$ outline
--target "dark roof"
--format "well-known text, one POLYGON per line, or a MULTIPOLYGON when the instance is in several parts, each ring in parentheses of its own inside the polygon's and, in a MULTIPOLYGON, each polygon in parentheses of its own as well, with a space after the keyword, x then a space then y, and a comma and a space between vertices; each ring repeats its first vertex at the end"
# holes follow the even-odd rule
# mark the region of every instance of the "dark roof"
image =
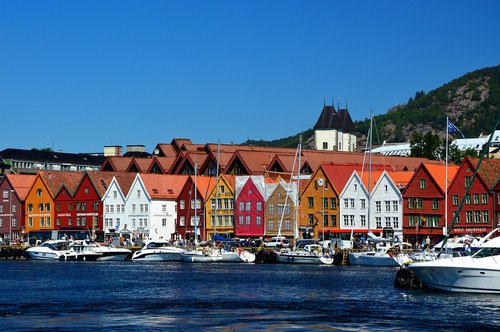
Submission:
POLYGON ((32 161, 59 163, 66 163, 82 165, 88 165, 99 166, 104 162, 104 157, 100 155, 95 155, 75 153, 69 153, 45 151, 16 149, 8 148, 0 152, 0 157, 4 159, 8 159, 32 161))
POLYGON ((353 133, 357 131, 347 109, 340 109, 336 111, 334 106, 327 106, 325 105, 313 129, 336 129, 340 131, 345 132, 353 133))
POLYGON ((131 151, 133 152, 128 152, 123 155, 125 157, 148 158, 152 157, 151 156, 151 154, 147 152, 142 151, 131 151))

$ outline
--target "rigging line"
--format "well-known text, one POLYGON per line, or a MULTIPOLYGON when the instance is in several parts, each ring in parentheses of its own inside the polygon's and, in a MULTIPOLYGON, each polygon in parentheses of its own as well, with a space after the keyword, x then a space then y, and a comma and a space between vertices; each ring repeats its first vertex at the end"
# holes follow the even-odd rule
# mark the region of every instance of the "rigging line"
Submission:
POLYGON ((489 153, 489 149, 492 139, 497 128, 500 123, 500 117, 499 117, 495 126, 486 144, 482 147, 481 153, 478 164, 475 168, 474 172, 463 196, 458 207, 453 216, 451 224, 447 231, 447 233, 444 238, 443 243, 438 254, 438 258, 440 257, 441 253, 447 242, 450 234, 454 226, 457 222, 458 216, 459 216, 466 199, 471 189, 475 179, 477 175, 483 160, 489 153))
MULTIPOLYGON (((278 237, 281 236, 281 230, 284 217, 285 213, 286 206, 288 198, 289 197, 292 185, 292 180, 295 169, 295 165, 297 161, 297 156, 299 152, 299 148, 298 148, 294 158, 294 160, 291 173, 290 181, 287 188, 286 193, 285 200, 279 224, 278 231, 278 237)), ((296 180, 299 181, 299 179, 296 180)), ((300 142, 299 145, 300 147, 300 142)))

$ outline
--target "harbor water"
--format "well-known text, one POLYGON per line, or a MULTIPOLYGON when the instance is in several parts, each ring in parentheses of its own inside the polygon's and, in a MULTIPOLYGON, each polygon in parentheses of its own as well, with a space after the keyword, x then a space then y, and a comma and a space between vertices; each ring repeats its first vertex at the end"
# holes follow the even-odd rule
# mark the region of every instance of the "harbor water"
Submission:
POLYGON ((197 331, 201 330, 222 331, 315 331, 336 329, 345 330, 404 330, 408 331, 495 330, 500 329, 500 296, 492 295, 462 294, 394 288, 394 279, 398 269, 354 266, 319 266, 264 264, 200 264, 149 262, 78 262, 3 260, 0 264, 0 325, 3 331, 197 331))

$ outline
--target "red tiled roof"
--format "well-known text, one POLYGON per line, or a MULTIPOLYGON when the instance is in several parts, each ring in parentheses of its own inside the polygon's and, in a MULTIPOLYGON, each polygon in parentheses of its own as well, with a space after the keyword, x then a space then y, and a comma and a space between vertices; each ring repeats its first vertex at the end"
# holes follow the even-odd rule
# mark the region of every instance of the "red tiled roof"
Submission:
POLYGON ((13 190, 14 190, 21 201, 25 200, 36 178, 36 175, 28 174, 6 174, 6 180, 10 183, 13 190))
POLYGON ((120 173, 116 175, 115 176, 116 180, 124 196, 127 196, 130 189, 137 173, 120 173))
POLYGON ((188 176, 184 175, 156 174, 140 174, 140 177, 145 186, 148 193, 152 199, 177 199, 182 189, 188 178, 188 176))
MULTIPOLYGON (((427 163, 422 164, 427 170, 441 190, 445 192, 446 182, 445 184, 446 164, 439 165, 427 163)), ((448 187, 451 182, 455 176, 460 167, 456 165, 448 165, 448 180, 447 178, 448 187)))
POLYGON ((106 192, 114 176, 116 176, 121 174, 123 173, 113 172, 105 172, 99 171, 97 172, 87 172, 87 174, 96 191, 100 198, 102 198, 106 192))
POLYGON ((67 189, 70 195, 74 195, 75 192, 84 174, 83 172, 59 171, 43 171, 38 173, 43 179, 47 186, 53 198, 59 193, 63 186, 67 189))
MULTIPOLYGON (((500 159, 484 159, 480 165, 478 173, 488 186, 491 190, 497 184, 500 178, 500 159)), ((471 163, 476 169, 479 162, 479 158, 470 158, 471 163)))

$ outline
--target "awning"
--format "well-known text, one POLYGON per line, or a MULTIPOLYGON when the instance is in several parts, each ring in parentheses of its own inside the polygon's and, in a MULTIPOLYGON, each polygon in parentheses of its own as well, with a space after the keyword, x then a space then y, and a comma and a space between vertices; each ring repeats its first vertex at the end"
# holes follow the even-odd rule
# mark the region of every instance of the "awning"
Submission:
MULTIPOLYGON (((354 230, 348 229, 326 229, 325 228, 324 233, 332 233, 336 234, 343 233, 352 233, 350 232, 357 233, 368 233, 368 230, 366 229, 352 229, 354 230)), ((371 229, 370 232, 382 232, 382 230, 380 229, 371 229)), ((319 229, 319 233, 321 233, 324 231, 320 230, 319 229)))

